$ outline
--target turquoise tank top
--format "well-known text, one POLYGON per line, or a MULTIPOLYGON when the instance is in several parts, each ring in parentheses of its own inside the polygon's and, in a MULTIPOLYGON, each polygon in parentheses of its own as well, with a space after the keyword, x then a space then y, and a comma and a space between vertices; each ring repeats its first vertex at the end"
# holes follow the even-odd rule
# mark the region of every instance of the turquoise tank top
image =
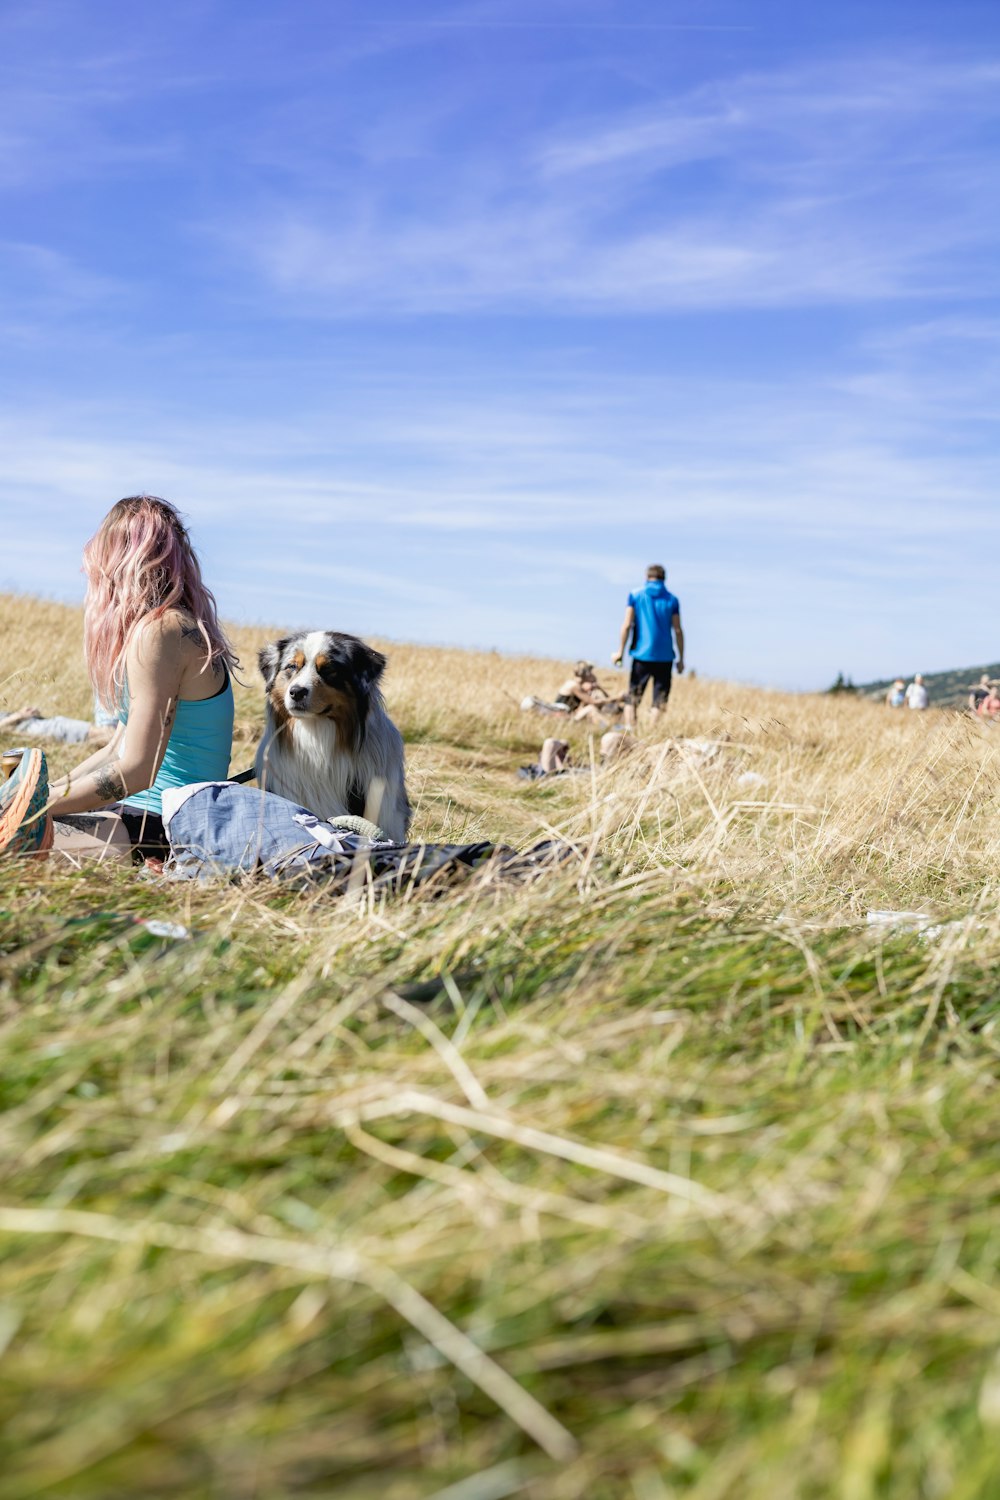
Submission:
MULTIPOLYGON (((201 700, 178 700, 173 725, 162 762, 152 785, 148 790, 131 795, 123 802, 127 807, 162 815, 162 792, 169 787, 180 787, 197 782, 227 779, 231 754, 234 719, 234 701, 230 675, 227 670, 224 684, 213 697, 201 700)), ((128 690, 126 682, 119 719, 126 725, 128 716, 128 690)))

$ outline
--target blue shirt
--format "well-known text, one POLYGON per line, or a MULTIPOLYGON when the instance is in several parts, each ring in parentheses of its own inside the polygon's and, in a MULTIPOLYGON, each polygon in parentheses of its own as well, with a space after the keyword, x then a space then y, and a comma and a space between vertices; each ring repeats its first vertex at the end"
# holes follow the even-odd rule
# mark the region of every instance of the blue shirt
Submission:
MULTIPOLYGON (((214 696, 201 700, 177 700, 174 720, 161 765, 152 786, 148 790, 130 795, 123 804, 127 807, 160 815, 162 808, 162 793, 165 788, 183 786, 197 782, 223 780, 228 774, 232 743, 234 716, 234 701, 231 681, 227 670, 225 683, 214 696)), ((126 685, 120 718, 127 726, 128 694, 126 685)))
POLYGON ((635 629, 631 654, 633 659, 648 662, 672 662, 675 658, 672 628, 673 619, 679 615, 679 601, 660 580, 650 580, 638 591, 629 595, 628 604, 635 612, 635 629))

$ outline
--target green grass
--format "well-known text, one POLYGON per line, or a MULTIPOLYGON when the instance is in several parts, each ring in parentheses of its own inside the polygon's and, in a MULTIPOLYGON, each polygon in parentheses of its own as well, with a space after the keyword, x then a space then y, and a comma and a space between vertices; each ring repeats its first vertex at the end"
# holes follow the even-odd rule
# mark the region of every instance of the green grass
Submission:
POLYGON ((702 902, 657 876, 624 888, 610 867, 593 873, 584 924, 574 870, 517 893, 485 889, 385 906, 380 924, 319 897, 154 887, 120 876, 45 873, 7 865, 0 874, 3 1023, 0 1308, 0 1496, 426 1496, 475 1475, 468 1496, 991 1496, 1000 1492, 1000 1333, 994 921, 976 913, 932 938, 772 920, 702 902), (414 1292, 478 1345, 516 1386, 490 1395, 407 1310, 414 1292), (172 917, 195 928, 195 939, 135 953, 133 938, 65 920, 95 907, 172 917))
MULTIPOLYGON (((581 841, 587 857, 522 887, 473 880, 444 892, 349 900, 262 883, 200 887, 0 860, 0 1499, 444 1500, 994 1500, 1000 1493, 1000 995, 1000 770, 990 729, 952 715, 897 715, 852 699, 791 698, 684 678, 670 704, 670 732, 719 741, 714 756, 656 735, 611 772, 527 786, 512 771, 536 752, 544 726, 512 708, 552 665, 394 647, 392 710, 406 735, 419 838, 502 838, 520 847, 556 828, 581 841), (193 930, 189 942, 148 942, 140 928, 95 913, 166 917, 193 930), (865 925, 868 907, 924 910, 938 925, 925 933, 865 925)), ((17 676, 8 701, 63 662, 50 701, 76 708, 79 616, 0 597, 17 676)), ((260 699, 248 688, 238 699, 238 766, 251 760, 260 699)))

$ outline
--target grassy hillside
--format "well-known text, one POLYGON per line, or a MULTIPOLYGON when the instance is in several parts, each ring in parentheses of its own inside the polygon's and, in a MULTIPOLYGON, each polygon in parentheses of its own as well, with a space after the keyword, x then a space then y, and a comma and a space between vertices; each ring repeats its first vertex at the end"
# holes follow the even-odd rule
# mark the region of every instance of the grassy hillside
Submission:
MULTIPOLYGON (((1000 680, 1000 662, 923 675, 932 706, 964 708, 967 704, 970 686, 978 681, 981 674, 985 673, 993 680, 1000 680)), ((877 700, 883 700, 894 678, 860 685, 858 691, 877 700)))
MULTIPOLYGON (((541 784, 517 783, 512 770, 536 751, 543 727, 515 707, 524 692, 558 685, 552 664, 394 646, 388 698, 406 736, 419 837, 531 840, 554 828, 584 842, 584 860, 525 889, 473 882, 437 898, 335 900, 254 883, 191 889, 122 873, 0 863, 0 1498, 168 1496, 192 1500, 504 1500, 759 1500, 992 1497, 1000 1493, 1000 1202, 997 998, 1000 771, 991 729, 954 716, 888 714, 863 700, 771 695, 701 680, 679 682, 668 721, 617 769, 541 784), (71 923, 95 911, 154 915, 189 925, 195 938, 146 948, 108 923, 71 923), (869 908, 917 909, 935 918, 923 932, 865 923, 869 908), (665 734, 717 742, 694 750, 665 734)), ((76 612, 0 598, 0 701, 86 710, 76 612)), ((237 763, 247 763, 262 715, 257 687, 239 693, 237 763)), ((238 633, 246 658, 260 637, 238 633)))

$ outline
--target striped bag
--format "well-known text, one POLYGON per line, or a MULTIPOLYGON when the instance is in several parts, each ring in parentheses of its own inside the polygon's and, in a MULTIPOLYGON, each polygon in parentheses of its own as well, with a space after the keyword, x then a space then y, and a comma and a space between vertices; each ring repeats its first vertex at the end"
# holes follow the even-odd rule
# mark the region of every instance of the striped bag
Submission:
POLYGON ((48 801, 48 781, 45 755, 40 749, 32 748, 21 751, 21 760, 10 778, 0 784, 0 854, 45 854, 53 845, 53 819, 44 810, 48 801))

